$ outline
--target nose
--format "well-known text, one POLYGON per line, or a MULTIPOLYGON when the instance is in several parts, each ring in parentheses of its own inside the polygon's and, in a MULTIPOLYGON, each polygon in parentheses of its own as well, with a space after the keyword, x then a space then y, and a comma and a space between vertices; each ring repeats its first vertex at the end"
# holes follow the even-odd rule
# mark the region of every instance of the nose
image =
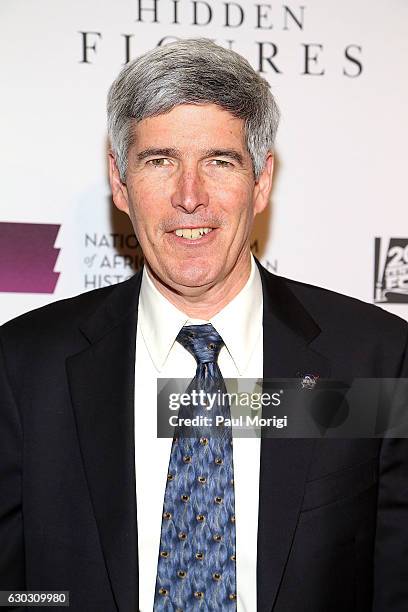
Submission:
POLYGON ((180 210, 192 214, 199 206, 207 206, 209 201, 209 197, 202 178, 196 168, 191 167, 182 169, 177 179, 176 185, 171 197, 171 202, 173 207, 180 210))

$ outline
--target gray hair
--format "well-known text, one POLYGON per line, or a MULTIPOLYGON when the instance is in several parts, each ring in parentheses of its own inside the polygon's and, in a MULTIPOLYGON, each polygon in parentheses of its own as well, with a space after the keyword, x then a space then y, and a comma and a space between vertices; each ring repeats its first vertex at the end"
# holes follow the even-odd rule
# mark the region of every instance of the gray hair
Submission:
POLYGON ((206 38, 197 38, 177 41, 152 49, 125 65, 109 89, 107 106, 108 122, 108 132, 111 146, 122 181, 126 180, 128 150, 132 143, 132 125, 144 119, 168 112, 179 104, 200 104, 213 103, 230 112, 233 116, 243 119, 247 149, 252 161, 256 181, 264 167, 268 151, 272 150, 279 121, 279 110, 270 89, 269 83, 254 70, 246 59, 234 51, 225 49, 206 38))

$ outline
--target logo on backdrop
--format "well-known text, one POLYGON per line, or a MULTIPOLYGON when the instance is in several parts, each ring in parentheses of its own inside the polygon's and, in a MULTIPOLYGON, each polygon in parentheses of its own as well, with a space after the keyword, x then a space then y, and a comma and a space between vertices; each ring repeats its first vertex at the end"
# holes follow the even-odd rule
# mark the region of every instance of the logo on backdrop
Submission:
POLYGON ((60 225, 51 224, 0 222, 0 292, 35 293, 44 293, 53 294, 60 274, 53 270, 60 250, 54 246, 59 231, 60 225))
POLYGON ((408 238, 392 238, 388 239, 377 237, 375 239, 375 260, 374 283, 374 303, 408 303, 408 238))
MULTIPOLYGON (((239 52, 239 39, 248 37, 248 32, 255 30, 252 50, 248 58, 260 73, 285 74, 293 70, 300 75, 313 78, 335 73, 342 77, 351 78, 359 77, 363 71, 363 48, 353 40, 344 39, 334 51, 325 43, 316 42, 316 32, 313 33, 313 42, 308 41, 308 22, 313 21, 316 25, 316 19, 305 4, 286 3, 281 5, 243 1, 187 0, 182 3, 176 0, 136 0, 135 7, 133 31, 118 32, 116 39, 117 58, 123 65, 147 49, 139 47, 140 31, 149 33, 150 47, 162 45, 180 38, 180 26, 197 30, 198 36, 213 35, 215 27, 221 38, 214 41, 221 45, 239 52), (305 42, 298 42, 298 32, 305 36, 305 42), (294 42, 286 36, 286 32, 295 34, 294 42)), ((82 29, 78 32, 78 63, 90 65, 96 64, 102 55, 106 39, 105 32, 94 29, 82 29)))
POLYGON ((131 232, 100 233, 96 232, 87 232, 84 236, 84 245, 85 249, 84 264, 85 269, 83 278, 85 291, 119 283, 128 279, 143 265, 143 254, 137 240, 135 235, 131 232))

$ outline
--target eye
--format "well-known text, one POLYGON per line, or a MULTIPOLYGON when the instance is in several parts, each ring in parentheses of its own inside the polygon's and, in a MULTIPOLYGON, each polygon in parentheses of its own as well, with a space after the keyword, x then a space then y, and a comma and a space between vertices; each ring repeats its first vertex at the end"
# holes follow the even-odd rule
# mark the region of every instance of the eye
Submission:
POLYGON ((209 162, 213 165, 220 167, 231 167, 234 165, 230 162, 225 160, 219 159, 214 159, 209 162))
POLYGON ((155 167, 163 167, 169 165, 170 161, 166 158, 156 158, 147 161, 147 164, 152 166, 155 167))

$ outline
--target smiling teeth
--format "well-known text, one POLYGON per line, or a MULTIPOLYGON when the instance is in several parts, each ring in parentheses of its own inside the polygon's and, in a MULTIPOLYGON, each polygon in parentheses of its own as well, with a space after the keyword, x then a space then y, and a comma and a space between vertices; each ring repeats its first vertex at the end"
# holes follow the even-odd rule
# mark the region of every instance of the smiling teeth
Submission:
POLYGON ((196 239, 202 237, 203 235, 208 233, 212 231, 212 228, 196 228, 192 229, 188 228, 184 228, 182 229, 177 229, 174 233, 179 237, 181 237, 189 239, 196 239))

